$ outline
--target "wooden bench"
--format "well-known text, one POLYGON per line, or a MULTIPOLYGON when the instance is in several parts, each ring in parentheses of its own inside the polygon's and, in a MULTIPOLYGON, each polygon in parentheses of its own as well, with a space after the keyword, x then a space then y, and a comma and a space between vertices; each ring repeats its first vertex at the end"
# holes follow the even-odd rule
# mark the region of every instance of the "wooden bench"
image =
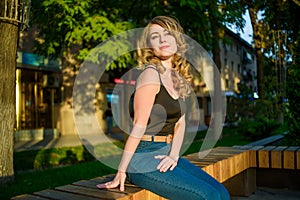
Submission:
MULTIPOLYGON (((288 169, 292 168, 298 172, 300 168, 300 151, 299 147, 265 147, 261 146, 257 147, 249 146, 236 146, 232 147, 218 147, 211 150, 205 158, 200 159, 198 153, 196 153, 185 156, 189 161, 200 167, 219 181, 227 188, 232 196, 248 196, 254 192, 255 193, 257 181, 256 170, 261 168, 268 169, 272 168, 281 169, 288 169)), ((96 184, 108 181, 112 179, 113 175, 108 176, 95 178, 95 179, 79 181, 68 185, 58 187, 54 189, 48 189, 30 194, 21 195, 11 199, 29 200, 34 199, 106 199, 129 200, 163 200, 166 199, 144 189, 138 187, 127 182, 125 192, 120 192, 118 189, 100 190, 95 187, 96 184)))
POLYGON ((256 168, 256 178, 257 176, 256 185, 261 186, 273 188, 282 188, 300 190, 300 147, 298 146, 241 146, 243 147, 237 146, 234 148, 246 149, 250 150, 251 158, 251 166, 256 168))
POLYGON ((273 144, 283 139, 285 137, 283 136, 287 134, 287 132, 284 132, 286 133, 275 135, 273 135, 259 140, 252 142, 246 145, 249 146, 264 146, 268 145, 268 146, 273 144))

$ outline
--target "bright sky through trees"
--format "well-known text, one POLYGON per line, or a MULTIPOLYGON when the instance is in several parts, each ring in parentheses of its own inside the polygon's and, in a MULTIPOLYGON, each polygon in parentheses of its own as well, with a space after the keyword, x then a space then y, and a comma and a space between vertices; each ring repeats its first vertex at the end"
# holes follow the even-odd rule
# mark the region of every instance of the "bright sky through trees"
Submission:
POLYGON ((245 20, 246 20, 246 24, 244 29, 244 33, 241 33, 241 37, 245 40, 246 40, 250 45, 253 39, 252 36, 253 36, 253 32, 251 24, 249 15, 248 10, 244 16, 245 20))

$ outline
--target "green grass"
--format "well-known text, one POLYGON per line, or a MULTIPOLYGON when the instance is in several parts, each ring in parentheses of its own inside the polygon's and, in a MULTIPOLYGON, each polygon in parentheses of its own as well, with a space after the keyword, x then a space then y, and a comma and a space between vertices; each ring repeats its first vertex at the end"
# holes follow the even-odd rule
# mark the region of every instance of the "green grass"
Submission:
MULTIPOLYGON (((220 146, 229 146, 240 145, 244 145, 251 142, 248 138, 246 138, 241 134, 239 132, 237 128, 225 128, 222 130, 222 134, 216 144, 215 147, 220 146)), ((193 143, 191 145, 184 153, 184 155, 190 154, 192 153, 199 152, 200 149, 204 138, 207 131, 205 130, 203 131, 198 132, 195 138, 193 143)))
MULTIPOLYGON (((77 147, 67 147, 56 149, 44 149, 33 151, 16 152, 14 156, 15 174, 15 179, 13 183, 0 187, 0 200, 8 199, 11 197, 23 194, 28 194, 48 188, 54 188, 58 186, 69 184, 81 180, 85 180, 114 173, 117 171, 112 169, 96 160, 81 146, 77 147), (71 165, 65 166, 59 164, 62 160, 71 165), (36 165, 33 163, 43 163, 43 165, 36 165), (37 167, 35 171, 35 166, 43 166, 41 167, 37 167)), ((244 137, 239 131, 241 129, 233 128, 224 128, 222 134, 221 139, 217 142, 216 146, 223 146, 244 145, 251 142, 249 139, 244 137)), ((199 131, 194 140, 194 141, 184 154, 185 155, 192 153, 199 152, 203 139, 207 131, 199 131)), ((287 130, 284 126, 275 130, 274 133, 281 133, 287 130)), ((122 143, 117 143, 118 146, 122 147, 122 143)), ((107 152, 104 146, 104 156, 107 152)))
POLYGON ((30 194, 34 192, 49 188, 54 188, 58 186, 69 184, 81 180, 86 180, 97 177, 109 174, 115 173, 117 171, 110 168, 97 161, 89 161, 91 162, 82 163, 74 165, 51 169, 22 172, 16 172, 14 182, 5 186, 0 187, 0 200, 8 199, 11 197, 23 194, 30 194))
MULTIPOLYGON (((14 171, 21 171, 35 169, 45 169, 62 166, 63 165, 79 164, 79 163, 91 161, 95 161, 95 158, 88 151, 84 146, 78 146, 74 147, 65 147, 48 149, 44 149, 28 151, 14 152, 14 171)), ((94 147, 94 153, 99 157, 105 157, 110 156, 115 154, 119 151, 115 146, 122 148, 123 144, 122 142, 115 142, 112 144, 117 145, 112 147, 112 145, 108 146, 108 143, 103 143, 94 147)))

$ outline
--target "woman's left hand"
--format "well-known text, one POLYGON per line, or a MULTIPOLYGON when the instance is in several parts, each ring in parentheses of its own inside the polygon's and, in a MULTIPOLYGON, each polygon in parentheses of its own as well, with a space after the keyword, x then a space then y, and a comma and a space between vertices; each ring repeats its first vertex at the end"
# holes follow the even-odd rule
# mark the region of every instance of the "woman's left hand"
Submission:
POLYGON ((124 182, 125 184, 126 177, 126 173, 121 171, 118 171, 115 177, 112 181, 104 183, 102 183, 95 186, 99 188, 100 189, 108 189, 115 188, 119 186, 120 186, 120 191, 124 191, 125 189, 124 182))
POLYGON ((161 159, 161 161, 157 167, 157 169, 161 172, 166 172, 169 168, 171 172, 177 165, 178 158, 176 159, 171 158, 170 156, 164 155, 158 155, 153 157, 156 159, 161 159))

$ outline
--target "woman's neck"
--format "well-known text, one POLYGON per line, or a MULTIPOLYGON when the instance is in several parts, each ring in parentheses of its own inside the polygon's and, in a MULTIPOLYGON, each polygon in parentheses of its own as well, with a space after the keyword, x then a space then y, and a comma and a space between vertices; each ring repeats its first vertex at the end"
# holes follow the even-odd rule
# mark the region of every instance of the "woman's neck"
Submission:
POLYGON ((166 60, 162 60, 161 62, 162 64, 166 69, 167 70, 171 70, 172 68, 172 60, 170 59, 166 60))

